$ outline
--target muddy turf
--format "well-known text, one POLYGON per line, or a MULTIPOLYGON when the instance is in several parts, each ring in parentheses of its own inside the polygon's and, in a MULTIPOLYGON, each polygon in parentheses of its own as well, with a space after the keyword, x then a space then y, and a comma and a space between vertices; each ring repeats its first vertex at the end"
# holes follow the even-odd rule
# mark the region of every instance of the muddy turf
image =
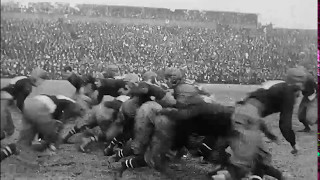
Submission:
MULTIPOLYGON (((76 144, 62 144, 56 155, 40 157, 41 166, 37 167, 30 167, 22 163, 13 156, 6 159, 1 163, 1 180, 22 179, 81 179, 85 180, 92 179, 115 179, 114 171, 107 168, 108 158, 103 156, 101 148, 92 148, 91 152, 87 154, 79 152, 76 145, 82 135, 80 134, 71 138, 70 141, 76 144)), ((280 138, 281 144, 277 145, 273 143, 265 142, 273 157, 273 164, 278 168, 292 175, 292 179, 299 180, 316 180, 317 174, 317 140, 316 125, 312 127, 312 133, 303 133, 297 132, 297 141, 300 145, 301 149, 298 155, 294 156, 290 153, 291 149, 290 145, 283 138, 278 127, 278 114, 266 118, 267 123, 280 138)), ((206 173, 213 169, 213 165, 203 163, 200 158, 190 158, 188 157, 182 160, 182 165, 178 166, 170 166, 174 174, 174 179, 193 180, 199 180, 206 179, 206 173)), ((218 100, 222 103, 229 104, 244 97, 246 92, 253 90, 257 87, 251 86, 241 86, 231 87, 227 85, 208 85, 218 100)), ((74 89, 64 82, 60 81, 48 81, 36 89, 31 96, 41 93, 71 95, 74 89)), ((139 169, 125 171, 121 179, 125 180, 142 179, 140 180, 164 179, 168 179, 157 172, 148 168, 137 168, 139 169)), ((14 135, 8 139, 3 140, 0 144, 4 145, 16 141, 21 127, 21 116, 19 112, 14 109, 12 114, 16 128, 14 135)), ((293 118, 293 129, 296 131, 303 128, 296 117, 297 105, 293 118)), ((2 88, 9 81, 2 78, 1 83, 2 88)), ((73 125, 67 125, 66 131, 73 125)), ((92 145, 98 147, 101 145, 92 145)), ((266 179, 273 179, 267 177, 266 179)))

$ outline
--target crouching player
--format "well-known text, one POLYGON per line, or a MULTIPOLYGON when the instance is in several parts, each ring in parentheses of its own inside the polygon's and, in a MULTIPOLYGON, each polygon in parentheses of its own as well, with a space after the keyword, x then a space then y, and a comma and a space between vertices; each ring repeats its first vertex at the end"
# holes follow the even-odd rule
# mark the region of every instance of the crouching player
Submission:
POLYGON ((109 127, 112 122, 116 119, 117 115, 117 114, 122 103, 129 99, 129 97, 124 95, 123 95, 116 98, 109 96, 111 98, 107 100, 109 101, 103 101, 98 105, 94 106, 82 124, 78 125, 76 125, 72 128, 68 132, 63 138, 63 143, 67 143, 68 139, 74 135, 75 134, 80 132, 84 132, 85 133, 85 137, 83 138, 81 143, 79 147, 80 151, 84 152, 88 152, 87 151, 86 147, 92 142, 103 141, 104 143, 106 136, 105 138, 105 134, 109 127), (96 127, 99 126, 100 128, 100 134, 95 134, 89 130, 95 127, 96 127))
POLYGON ((303 96, 299 106, 298 114, 298 118, 300 122, 304 125, 305 129, 299 131, 302 132, 310 132, 310 125, 317 123, 318 117, 317 108, 318 110, 317 93, 317 85, 310 73, 309 73, 305 70, 302 68, 294 68, 296 69, 292 69, 287 73, 292 73, 293 70, 297 71, 301 71, 301 75, 304 76, 302 84, 302 94, 303 96))
POLYGON ((23 113, 22 126, 17 143, 18 146, 21 151, 19 157, 17 158, 21 160, 31 164, 37 164, 35 156, 33 150, 41 151, 45 150, 49 147, 50 149, 55 150, 59 142, 59 134, 62 128, 64 123, 75 118, 84 116, 85 111, 82 106, 71 99, 62 95, 38 95, 31 98, 26 98, 24 105, 23 113), (43 143, 38 146, 32 146, 32 142, 34 138, 37 133, 43 134, 43 143))
MULTIPOLYGON (((165 146, 170 148, 170 142, 165 140, 170 140, 171 136, 172 122, 167 118, 163 116, 156 116, 156 112, 163 108, 154 102, 145 102, 140 108, 137 113, 135 120, 135 130, 134 139, 131 144, 130 148, 118 151, 116 159, 120 159, 124 156, 127 156, 132 154, 136 154, 136 157, 129 159, 122 163, 122 169, 140 167, 146 165, 149 160, 145 160, 150 158, 149 154, 147 150, 151 145, 151 144, 157 147, 165 146), (158 145, 161 138, 162 142, 166 142, 166 144, 158 145), (139 117, 141 110, 141 115, 148 115, 146 116, 139 117), (151 109, 145 112, 143 111, 147 109, 151 109), (154 134, 151 136, 149 135, 154 134)), ((166 72, 171 80, 168 84, 173 84, 179 86, 178 88, 175 88, 175 93, 180 106, 185 104, 188 105, 194 103, 205 103, 204 99, 196 92, 199 92, 197 88, 190 84, 187 84, 182 81, 182 75, 179 70, 175 69, 171 70, 166 72)), ((171 106, 176 105, 174 100, 171 106)), ((183 134, 184 137, 188 137, 188 135, 183 134)), ((149 90, 145 92, 152 92, 149 88, 149 90)), ((158 166, 157 168, 161 168, 164 166, 158 166)), ((156 95, 156 99, 160 99, 156 95)), ((164 96, 165 92, 162 93, 164 96)))
MULTIPOLYGON (((252 172, 258 172, 257 167, 267 167, 263 173, 277 178, 281 177, 281 172, 269 165, 264 163, 265 158, 262 154, 267 154, 263 149, 262 143, 260 135, 260 131, 264 132, 268 138, 274 141, 277 141, 277 137, 270 132, 264 123, 260 118, 256 117, 256 119, 251 118, 241 115, 243 106, 236 107, 236 109, 216 104, 209 104, 206 103, 193 106, 186 109, 181 109, 178 111, 163 110, 161 113, 176 121, 175 133, 179 132, 179 134, 175 134, 175 142, 179 144, 186 141, 186 137, 182 138, 181 133, 195 132, 201 135, 207 135, 217 137, 221 137, 228 141, 232 151, 230 161, 224 163, 225 168, 228 170, 229 174, 232 179, 240 179, 252 172), (185 127, 188 127, 182 132, 180 131, 185 127), (261 166, 255 166, 257 162, 261 166), (232 123, 232 125, 227 123, 226 122, 232 123), (259 161, 256 159, 259 157, 259 161)), ((214 179, 221 175, 214 175, 214 179)), ((260 174, 262 174, 261 169, 260 170, 260 174)), ((155 150, 156 152, 160 150, 155 150)))
POLYGON ((292 118, 293 108, 298 91, 305 88, 303 87, 304 77, 304 73, 297 68, 293 68, 288 71, 286 82, 266 83, 259 89, 249 94, 248 96, 236 109, 233 119, 235 123, 235 128, 240 136, 231 140, 230 145, 233 151, 233 155, 230 160, 233 165, 234 165, 229 172, 233 173, 235 177, 239 177, 243 174, 248 171, 246 166, 250 167, 250 171, 254 171, 258 174, 264 173, 278 179, 282 179, 284 178, 282 173, 264 164, 260 164, 254 159, 259 158, 261 162, 264 158, 263 157, 258 155, 269 154, 261 151, 261 138, 257 135, 255 131, 248 129, 246 122, 251 122, 252 124, 259 119, 274 113, 280 112, 280 120, 279 124, 281 132, 285 138, 291 145, 293 149, 290 153, 297 154, 298 152, 298 147, 296 143, 295 135, 292 129, 292 118), (238 138, 240 137, 245 137, 246 139, 238 138), (258 163, 255 166, 254 163, 258 163))
POLYGON ((130 94, 134 97, 131 99, 136 101, 135 107, 137 108, 136 112, 134 116, 134 125, 133 130, 134 132, 133 139, 125 148, 118 151, 115 158, 117 162, 121 158, 131 155, 139 156, 144 154, 146 146, 149 144, 151 135, 153 132, 155 124, 154 119, 158 111, 162 109, 162 106, 173 106, 176 102, 171 94, 167 92, 160 87, 156 84, 156 80, 157 74, 153 72, 146 72, 143 76, 143 81, 139 83, 137 87, 135 87, 130 90, 130 94), (154 98, 154 101, 150 100, 154 98))
MULTIPOLYGON (((1 91, 1 107, 0 105, 1 111, 1 135, 1 140, 2 140, 7 137, 9 137, 14 133, 15 127, 13 123, 11 114, 8 106, 9 102, 13 100, 13 98, 10 94, 5 91, 1 91)), ((12 143, 1 149, 1 161, 14 154, 17 154, 16 144, 12 143)))
MULTIPOLYGON (((96 86, 98 87, 98 100, 99 104, 93 107, 86 120, 79 126, 77 125, 72 128, 63 139, 65 143, 71 136, 75 134, 83 131, 87 129, 90 129, 98 125, 100 127, 104 137, 105 137, 105 133, 109 127, 110 123, 114 121, 116 115, 117 115, 121 105, 127 100, 129 99, 129 96, 126 96, 131 86, 139 80, 138 76, 134 74, 128 74, 122 79, 108 79, 98 78, 96 82, 96 86)), ((80 150, 86 152, 86 147, 92 142, 96 142, 99 138, 86 130, 86 136, 82 141, 80 146, 80 150)))

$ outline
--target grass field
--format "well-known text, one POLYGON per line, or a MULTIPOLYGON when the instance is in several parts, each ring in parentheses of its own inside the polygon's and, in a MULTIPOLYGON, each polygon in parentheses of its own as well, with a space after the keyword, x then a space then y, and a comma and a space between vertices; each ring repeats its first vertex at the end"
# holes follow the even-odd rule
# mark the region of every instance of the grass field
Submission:
MULTIPOLYGON (((41 167, 35 168, 31 168, 19 163, 14 156, 4 160, 1 164, 1 179, 13 179, 13 176, 26 179, 115 179, 112 171, 107 169, 104 164, 108 159, 103 156, 101 151, 94 151, 89 154, 80 153, 76 149, 74 145, 62 145, 60 150, 58 150, 57 154, 49 157, 44 157, 40 160, 45 162, 41 167)), ((282 144, 278 145, 271 143, 266 144, 273 156, 273 164, 283 171, 292 174, 292 179, 301 180, 316 180, 317 174, 317 144, 316 125, 311 133, 296 133, 297 141, 302 149, 297 156, 290 155, 291 147, 283 138, 278 127, 278 114, 265 118, 265 120, 272 129, 280 138, 282 144)), ((210 85, 206 85, 215 95, 218 101, 229 104, 244 97, 246 92, 254 90, 257 86, 210 85)), ((180 169, 176 171, 175 175, 176 179, 193 180, 198 180, 205 179, 205 174, 212 166, 200 163, 199 159, 187 159, 188 163, 180 169)), ((34 90, 32 96, 39 93, 58 94, 63 94, 69 96, 73 93, 74 89, 69 85, 62 81, 47 81, 41 86, 34 90)), ((158 173, 148 168, 141 168, 139 169, 125 171, 122 179, 126 180, 133 179, 166 179, 158 173)), ((19 132, 21 121, 21 115, 17 112, 13 112, 13 116, 16 127, 16 132, 10 139, 4 140, 3 144, 15 141, 19 132)), ((295 131, 302 128, 302 125, 298 122, 295 109, 293 124, 293 128, 295 131)), ((2 87, 8 83, 8 80, 2 78, 1 83, 2 87)), ((77 141, 80 137, 75 137, 71 139, 77 141)))

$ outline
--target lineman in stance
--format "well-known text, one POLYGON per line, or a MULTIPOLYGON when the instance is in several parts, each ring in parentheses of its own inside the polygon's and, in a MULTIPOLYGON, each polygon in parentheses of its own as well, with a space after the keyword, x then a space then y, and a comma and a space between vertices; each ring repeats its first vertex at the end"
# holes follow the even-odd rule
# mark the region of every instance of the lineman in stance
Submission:
MULTIPOLYGON (((6 139, 4 138, 9 137, 14 133, 15 127, 13 123, 11 114, 9 109, 9 105, 8 105, 10 101, 13 101, 13 97, 8 93, 5 91, 1 91, 1 107, 0 105, 1 111, 1 135, 1 140, 6 139)), ((1 147, 2 148, 1 153, 1 161, 14 154, 17 154, 16 145, 13 143, 8 145, 3 148, 1 147)))
POLYGON ((27 98, 24 104, 22 125, 22 129, 19 136, 17 143, 21 151, 19 157, 20 160, 27 162, 31 164, 36 164, 34 155, 32 152, 33 150, 42 151, 48 148, 55 150, 59 139, 59 134, 65 122, 74 118, 84 116, 84 108, 73 100, 69 98, 62 95, 50 96, 52 95, 38 95, 31 98, 27 98), (32 142, 34 138, 37 133, 41 133, 43 136, 43 143, 39 146, 32 146, 32 142))
MULTIPOLYGON (((162 106, 171 106, 175 104, 175 101, 172 96, 169 92, 167 92, 157 85, 156 81, 157 75, 156 73, 150 71, 145 73, 142 77, 143 81, 139 82, 137 86, 133 86, 129 92, 132 98, 124 103, 121 108, 121 111, 119 115, 119 119, 113 124, 111 128, 115 129, 119 129, 124 128, 124 133, 126 130, 131 132, 134 128, 134 138, 131 148, 135 150, 135 154, 141 154, 144 150, 144 146, 148 143, 150 134, 152 131, 153 121, 155 114, 158 110, 162 109, 162 106)), ((111 155, 115 142, 112 141, 106 150, 106 155, 111 155)), ((131 151, 122 155, 120 150, 117 154, 121 158, 124 156, 131 155, 131 151)), ((109 138, 118 136, 116 134, 112 134, 109 138)), ((132 134, 124 135, 132 138, 132 134)), ((120 132, 115 130, 109 132, 120 132)))
POLYGON ((63 137, 63 142, 66 143, 70 137, 77 133, 85 131, 86 137, 83 138, 82 141, 81 145, 79 147, 82 152, 87 152, 87 151, 86 147, 92 142, 102 141, 104 142, 106 138, 105 134, 109 127, 116 117, 119 109, 122 103, 127 100, 129 99, 129 97, 124 95, 118 97, 113 100, 103 102, 98 105, 94 106, 93 107, 91 111, 89 112, 89 116, 87 116, 83 124, 79 125, 81 126, 76 125, 69 131, 65 137, 63 137), (96 135, 93 133, 89 130, 97 126, 101 127, 100 128, 100 133, 96 135), (108 104, 112 104, 113 108, 108 108, 105 104, 110 105, 108 104))
POLYGON ((301 68, 296 68, 296 71, 300 70, 303 76, 303 71, 305 72, 303 84, 302 94, 303 96, 299 106, 298 114, 298 118, 300 122, 306 127, 302 130, 299 131, 302 132, 310 132, 310 125, 317 123, 317 114, 318 116, 317 109, 317 85, 310 73, 308 73, 305 69, 301 68))
POLYGON ((129 90, 132 85, 138 81, 138 76, 134 74, 128 74, 122 79, 98 79, 98 83, 97 83, 99 95, 98 96, 98 101, 102 101, 98 105, 94 106, 89 115, 85 120, 80 126, 76 125, 71 129, 63 139, 65 143, 73 135, 82 131, 86 129, 90 129, 98 125, 101 129, 103 135, 99 138, 91 133, 86 132, 88 137, 85 137, 82 141, 80 148, 81 151, 86 151, 86 147, 92 142, 99 141, 97 140, 103 138, 101 139, 105 140, 106 132, 109 127, 110 123, 113 122, 117 115, 121 104, 130 98, 127 95, 129 90))

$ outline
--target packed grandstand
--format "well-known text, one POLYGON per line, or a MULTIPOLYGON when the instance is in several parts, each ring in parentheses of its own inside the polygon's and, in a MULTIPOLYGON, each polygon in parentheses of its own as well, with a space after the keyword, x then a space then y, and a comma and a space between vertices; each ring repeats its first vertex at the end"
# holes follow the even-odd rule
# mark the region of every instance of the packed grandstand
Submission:
POLYGON ((292 67, 298 64, 307 66, 309 70, 315 72, 316 64, 316 30, 299 30, 277 29, 271 25, 261 26, 258 21, 257 15, 251 14, 224 12, 212 12, 136 7, 125 7, 90 5, 78 5, 72 7, 68 4, 30 3, 26 6, 13 3, 1 6, 1 77, 9 77, 19 75, 28 75, 34 67, 39 66, 49 72, 52 79, 61 79, 61 69, 69 64, 78 72, 94 74, 103 71, 108 64, 116 64, 120 66, 122 73, 134 72, 140 74, 148 70, 159 71, 168 66, 184 67, 187 78, 206 83, 224 83, 257 84, 267 80, 282 79, 288 67, 292 67), (107 21, 112 18, 130 20, 128 21, 107 21), (33 18, 40 14, 42 18, 33 18), (198 23, 196 27, 191 24, 198 23))

